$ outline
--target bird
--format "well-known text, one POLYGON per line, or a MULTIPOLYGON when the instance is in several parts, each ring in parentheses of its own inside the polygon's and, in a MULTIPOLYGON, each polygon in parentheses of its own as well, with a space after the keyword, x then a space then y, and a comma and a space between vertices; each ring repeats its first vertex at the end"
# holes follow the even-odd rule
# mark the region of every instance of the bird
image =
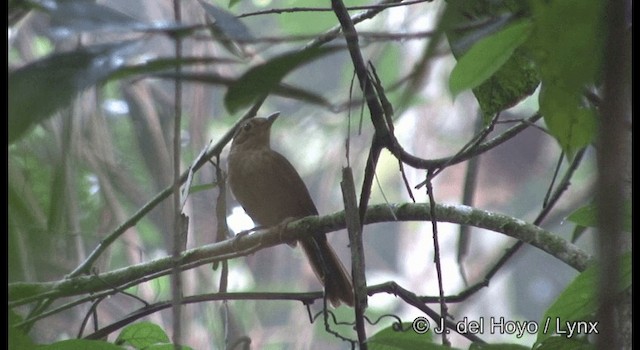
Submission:
MULTIPOLYGON (((266 118, 254 118, 241 123, 234 134, 227 162, 228 183, 231 191, 236 199, 255 223, 261 226, 270 227, 285 224, 291 220, 319 214, 317 209, 302 179, 291 163, 281 154, 272 149, 270 144, 271 126, 280 114, 275 113, 266 118)), ((321 233, 299 239, 302 247, 315 274, 324 286, 326 296, 332 306, 337 307, 343 303, 349 306, 354 306, 354 293, 350 275, 328 242, 325 234, 321 233)))

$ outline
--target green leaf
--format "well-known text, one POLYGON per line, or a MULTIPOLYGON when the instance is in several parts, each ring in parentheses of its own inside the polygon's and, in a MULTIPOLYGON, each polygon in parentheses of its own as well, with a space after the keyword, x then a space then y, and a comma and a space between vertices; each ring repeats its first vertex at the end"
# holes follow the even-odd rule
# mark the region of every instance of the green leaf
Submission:
POLYGON ((35 347, 35 345, 27 335, 21 330, 15 328, 14 325, 23 321, 21 317, 10 308, 8 318, 8 349, 31 349, 35 347))
MULTIPOLYGON (((500 32, 513 23, 514 13, 522 18, 529 17, 530 10, 527 1, 504 1, 498 2, 490 0, 450 0, 443 16, 443 26, 453 54, 456 59, 461 59, 469 50, 476 43, 500 32)), ((478 86, 472 89, 481 109, 485 125, 489 122, 495 114, 515 105, 534 92, 540 81, 537 69, 528 48, 524 44, 519 46, 502 66, 486 80, 478 86)))
POLYGON ((230 113, 235 113, 240 109, 249 105, 258 98, 268 94, 274 89, 287 74, 302 65, 308 63, 325 55, 334 52, 340 48, 332 47, 325 47, 321 48, 313 48, 292 53, 288 53, 274 58, 265 63, 252 68, 243 75, 233 84, 229 88, 224 98, 225 106, 230 113))
POLYGON ((90 47, 84 47, 74 51, 56 54, 50 56, 22 67, 9 74, 8 85, 8 99, 9 143, 13 143, 20 137, 32 126, 51 116, 55 112, 69 105, 77 93, 104 80, 111 73, 121 65, 122 60, 121 56, 135 42, 123 42, 123 43, 99 45, 90 47))
POLYGON ((584 339, 569 338, 565 337, 557 336, 553 336, 555 337, 550 337, 541 342, 539 346, 534 349, 539 350, 552 350, 556 349, 571 350, 588 350, 595 349, 595 346, 584 339))
POLYGON ((170 342, 169 338, 163 329, 159 326, 150 322, 142 322, 130 325, 124 328, 119 335, 115 343, 119 345, 123 345, 128 344, 138 349, 142 349, 155 344, 164 344, 170 342))
POLYGON ((566 87, 553 83, 551 84, 543 84, 539 96, 539 102, 540 110, 550 133, 556 138, 564 152, 571 158, 576 151, 590 144, 595 136, 597 127, 597 119, 593 110, 579 105, 579 96, 566 87))
POLYGON ((522 20, 490 36, 484 38, 475 43, 458 61, 451 74, 449 82, 449 86, 451 93, 454 98, 462 91, 475 88, 492 76, 511 56, 516 49, 526 41, 530 33, 532 25, 530 21, 526 20, 522 20))
POLYGON ((530 349, 530 347, 525 346, 517 344, 503 343, 488 344, 472 343, 468 350, 521 350, 530 349))
POLYGON ((411 323, 402 323, 402 329, 407 331, 397 331, 394 325, 388 327, 371 336, 367 342, 369 349, 374 350, 390 350, 413 349, 438 349, 436 350, 451 349, 438 344, 433 344, 432 339, 431 332, 420 334, 414 331, 411 323))
POLYGON ((587 228, 583 226, 577 225, 576 225, 572 234, 572 236, 570 242, 575 244, 577 241, 582 235, 586 230, 587 228))
POLYGON ((485 124, 489 123, 493 116, 497 113, 514 106, 522 100, 533 93, 539 84, 539 78, 536 69, 525 50, 518 48, 503 66, 487 80, 479 86, 472 90, 480 106, 485 124))
POLYGON ((597 210, 595 204, 589 204, 578 209, 571 213, 566 219, 580 226, 589 227, 597 227, 597 210))
MULTIPOLYGON (((596 204, 589 204, 578 209, 571 213, 566 219, 580 226, 587 227, 598 227, 597 218, 597 208, 596 204)), ((631 232, 632 222, 632 217, 631 202, 628 198, 624 203, 623 212, 623 230, 626 232, 631 232)))
POLYGON ((122 350, 122 348, 113 344, 104 341, 96 340, 74 339, 57 342, 43 346, 36 347, 39 350, 84 350, 88 349, 95 350, 122 350))
MULTIPOLYGON (((598 303, 596 294, 599 277, 599 264, 594 264, 576 277, 558 297, 553 304, 549 307, 538 326, 540 326, 536 342, 537 344, 552 336, 557 331, 559 326, 562 331, 566 331, 566 322, 585 321, 590 320, 596 311, 598 303), (560 320, 560 324, 556 323, 560 320)), ((631 286, 631 252, 624 254, 621 259, 620 272, 620 282, 619 291, 623 291, 627 289, 631 286)))
MULTIPOLYGON (((172 344, 155 344, 144 348, 144 350, 174 350, 176 345, 172 344)), ((193 350, 191 347, 185 346, 180 346, 180 350, 193 350)))
POLYGON ((527 45, 531 49, 539 70, 542 86, 539 98, 540 109, 551 134, 557 139, 561 147, 571 157, 574 151, 590 143, 596 130, 595 112, 582 106, 582 93, 588 86, 597 82, 601 72, 604 36, 603 0, 565 0, 561 1, 531 0, 533 27, 531 38, 527 45))
POLYGON ((585 85, 595 82, 600 74, 603 51, 604 34, 603 7, 604 1, 600 0, 530 0, 533 15, 532 19, 534 26, 529 44, 535 54, 542 78, 544 84, 553 82, 566 88, 572 93, 581 94, 585 85))

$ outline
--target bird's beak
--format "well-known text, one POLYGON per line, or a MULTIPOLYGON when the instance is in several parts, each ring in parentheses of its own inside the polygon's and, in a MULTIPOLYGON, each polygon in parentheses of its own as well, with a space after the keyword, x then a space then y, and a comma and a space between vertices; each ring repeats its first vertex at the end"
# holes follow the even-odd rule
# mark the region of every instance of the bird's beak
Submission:
POLYGON ((272 125, 275 120, 277 119, 280 114, 280 112, 274 112, 266 118, 268 120, 270 125, 272 125))

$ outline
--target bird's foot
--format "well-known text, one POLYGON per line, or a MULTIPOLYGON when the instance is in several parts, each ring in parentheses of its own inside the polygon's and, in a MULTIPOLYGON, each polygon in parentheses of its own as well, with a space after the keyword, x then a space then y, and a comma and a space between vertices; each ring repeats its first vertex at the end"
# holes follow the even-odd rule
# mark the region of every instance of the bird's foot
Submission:
POLYGON ((232 239, 232 243, 234 250, 238 249, 237 245, 240 240, 244 237, 247 236, 253 232, 257 231, 264 228, 265 227, 259 226, 246 230, 241 231, 236 234, 235 235, 232 239))
POLYGON ((288 218, 286 218, 280 223, 276 226, 279 232, 279 237, 280 241, 285 241, 289 246, 294 247, 297 245, 297 240, 294 239, 288 240, 283 239, 282 236, 283 233, 286 232, 288 224, 298 219, 291 217, 288 218))

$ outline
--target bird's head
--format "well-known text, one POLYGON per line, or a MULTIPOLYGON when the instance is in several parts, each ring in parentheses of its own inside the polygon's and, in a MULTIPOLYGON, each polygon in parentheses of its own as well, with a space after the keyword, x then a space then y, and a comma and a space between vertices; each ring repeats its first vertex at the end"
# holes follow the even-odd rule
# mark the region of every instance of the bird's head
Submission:
POLYGON ((273 123, 279 115, 279 111, 266 118, 254 118, 246 121, 239 126, 235 133, 231 146, 232 150, 236 150, 240 149, 245 150, 263 148, 263 147, 270 148, 270 131, 273 123))

